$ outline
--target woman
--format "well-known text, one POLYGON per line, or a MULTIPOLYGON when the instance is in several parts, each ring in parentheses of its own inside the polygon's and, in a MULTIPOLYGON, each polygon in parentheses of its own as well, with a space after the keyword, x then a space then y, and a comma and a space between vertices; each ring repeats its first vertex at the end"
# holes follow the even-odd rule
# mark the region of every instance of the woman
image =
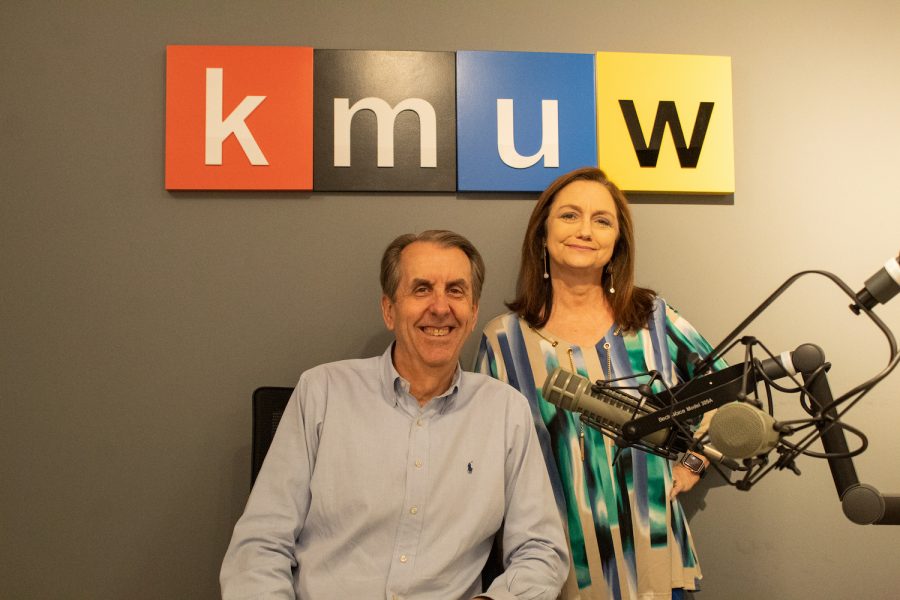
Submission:
MULTIPOLYGON (((511 383, 529 399, 559 508, 567 526, 573 565, 561 597, 571 599, 656 599, 681 598, 684 589, 695 590, 701 575, 683 511, 674 496, 693 487, 706 465, 706 459, 689 453, 686 466, 636 449, 623 449, 613 465, 615 445, 598 431, 583 426, 578 416, 544 401, 540 391, 548 373, 558 366, 594 380, 628 377, 656 368, 671 386, 692 377, 691 353, 707 356, 711 346, 653 291, 633 286, 634 240, 631 215, 624 194, 597 168, 582 168, 556 179, 540 197, 532 213, 524 239, 516 299, 507 305, 513 312, 495 318, 486 326, 475 369, 511 383)), ((648 379, 633 377, 622 385, 643 383, 648 379)))

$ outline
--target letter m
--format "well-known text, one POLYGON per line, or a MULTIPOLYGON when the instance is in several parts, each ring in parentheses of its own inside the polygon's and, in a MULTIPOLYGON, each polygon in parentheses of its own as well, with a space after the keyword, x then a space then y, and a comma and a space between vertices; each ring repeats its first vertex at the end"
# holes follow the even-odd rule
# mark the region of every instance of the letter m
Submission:
POLYGON ((436 115, 433 106, 423 99, 409 98, 402 101, 392 109, 385 100, 375 97, 369 97, 360 100, 350 107, 348 98, 334 98, 334 167, 351 167, 351 122, 355 113, 361 110, 370 110, 375 114, 377 125, 377 167, 394 167, 394 125, 396 117, 402 112, 408 110, 414 112, 418 116, 420 125, 420 167, 437 168, 437 148, 436 115))
POLYGON ((689 146, 685 144, 684 134, 674 101, 660 101, 658 107, 649 143, 645 141, 633 100, 618 100, 639 162, 641 167, 656 167, 666 123, 669 125, 681 168, 696 168, 697 166, 714 105, 714 102, 700 102, 689 146))

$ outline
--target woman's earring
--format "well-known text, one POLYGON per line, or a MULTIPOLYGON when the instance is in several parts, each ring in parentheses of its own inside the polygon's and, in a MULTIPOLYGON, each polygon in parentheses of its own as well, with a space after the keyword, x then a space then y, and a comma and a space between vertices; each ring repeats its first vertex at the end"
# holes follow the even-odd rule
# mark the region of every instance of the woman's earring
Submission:
POLYGON ((544 265, 543 279, 549 279, 549 260, 548 258, 546 244, 544 244, 542 252, 542 258, 544 265))
POLYGON ((613 275, 612 270, 608 270, 609 278, 609 286, 608 290, 610 294, 614 294, 615 292, 614 284, 613 279, 613 275))

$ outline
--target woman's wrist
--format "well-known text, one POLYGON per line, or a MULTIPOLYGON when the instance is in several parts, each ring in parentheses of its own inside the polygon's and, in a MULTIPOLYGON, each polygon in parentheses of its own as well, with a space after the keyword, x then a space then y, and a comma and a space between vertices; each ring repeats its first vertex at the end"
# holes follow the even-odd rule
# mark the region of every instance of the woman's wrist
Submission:
POLYGON ((701 477, 705 474, 708 464, 708 460, 701 455, 688 451, 686 451, 679 462, 685 468, 689 471, 701 477))

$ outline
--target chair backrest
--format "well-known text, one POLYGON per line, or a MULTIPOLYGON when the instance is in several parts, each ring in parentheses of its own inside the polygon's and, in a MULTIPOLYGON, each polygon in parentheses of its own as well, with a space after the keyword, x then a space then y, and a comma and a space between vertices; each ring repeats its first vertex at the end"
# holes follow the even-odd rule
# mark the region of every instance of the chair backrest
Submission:
POLYGON ((251 486, 255 481, 271 443, 293 389, 288 387, 259 387, 252 393, 252 425, 251 486))

